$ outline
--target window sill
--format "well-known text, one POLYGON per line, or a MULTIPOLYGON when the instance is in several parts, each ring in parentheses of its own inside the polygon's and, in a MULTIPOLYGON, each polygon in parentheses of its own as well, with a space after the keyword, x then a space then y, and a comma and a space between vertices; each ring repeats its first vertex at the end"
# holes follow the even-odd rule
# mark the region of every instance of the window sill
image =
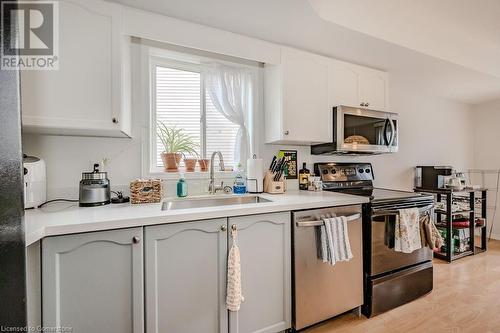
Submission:
MULTIPOLYGON (((161 179, 166 180, 179 180, 181 173, 186 180, 204 180, 204 179, 208 180, 210 177, 210 172, 202 172, 198 171, 192 172, 186 172, 182 170, 178 172, 151 171, 147 176, 149 178, 161 179)), ((225 178, 234 178, 237 174, 233 171, 218 171, 213 173, 216 179, 225 178)))

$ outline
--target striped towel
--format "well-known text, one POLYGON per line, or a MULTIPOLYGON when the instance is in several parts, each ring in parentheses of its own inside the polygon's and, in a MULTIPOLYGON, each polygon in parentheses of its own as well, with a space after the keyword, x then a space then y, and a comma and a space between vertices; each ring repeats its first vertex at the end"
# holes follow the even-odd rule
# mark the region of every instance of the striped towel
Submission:
POLYGON ((348 233, 347 217, 343 216, 338 217, 323 218, 323 224, 320 228, 320 259, 325 263, 329 263, 332 265, 339 261, 348 261, 353 258, 348 233))

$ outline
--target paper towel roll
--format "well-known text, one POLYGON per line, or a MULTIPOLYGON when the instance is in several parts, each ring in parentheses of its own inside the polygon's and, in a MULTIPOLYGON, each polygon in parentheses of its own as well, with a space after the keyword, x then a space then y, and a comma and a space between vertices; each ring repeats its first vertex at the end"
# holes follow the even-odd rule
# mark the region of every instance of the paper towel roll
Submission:
POLYGON ((263 159, 251 158, 247 160, 247 191, 253 193, 259 193, 263 192, 263 159))

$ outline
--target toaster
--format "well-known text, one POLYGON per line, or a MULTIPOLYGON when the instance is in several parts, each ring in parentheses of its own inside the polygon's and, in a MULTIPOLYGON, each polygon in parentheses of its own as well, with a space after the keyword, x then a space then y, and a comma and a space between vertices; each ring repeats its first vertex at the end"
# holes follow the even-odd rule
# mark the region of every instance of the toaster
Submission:
POLYGON ((94 164, 94 170, 91 172, 82 172, 82 178, 79 185, 79 206, 84 207, 89 207, 96 206, 105 205, 110 203, 110 198, 111 194, 110 187, 110 182, 107 176, 107 172, 99 172, 99 164, 94 164))

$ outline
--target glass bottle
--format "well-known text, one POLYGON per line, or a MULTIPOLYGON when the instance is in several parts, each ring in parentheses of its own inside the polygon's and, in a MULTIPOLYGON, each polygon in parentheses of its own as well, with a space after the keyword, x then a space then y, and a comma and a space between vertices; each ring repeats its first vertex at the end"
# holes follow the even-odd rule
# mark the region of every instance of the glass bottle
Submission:
POLYGON ((308 168, 307 170, 306 163, 307 162, 303 162, 303 168, 299 170, 299 189, 302 190, 308 190, 308 184, 310 172, 308 168))

